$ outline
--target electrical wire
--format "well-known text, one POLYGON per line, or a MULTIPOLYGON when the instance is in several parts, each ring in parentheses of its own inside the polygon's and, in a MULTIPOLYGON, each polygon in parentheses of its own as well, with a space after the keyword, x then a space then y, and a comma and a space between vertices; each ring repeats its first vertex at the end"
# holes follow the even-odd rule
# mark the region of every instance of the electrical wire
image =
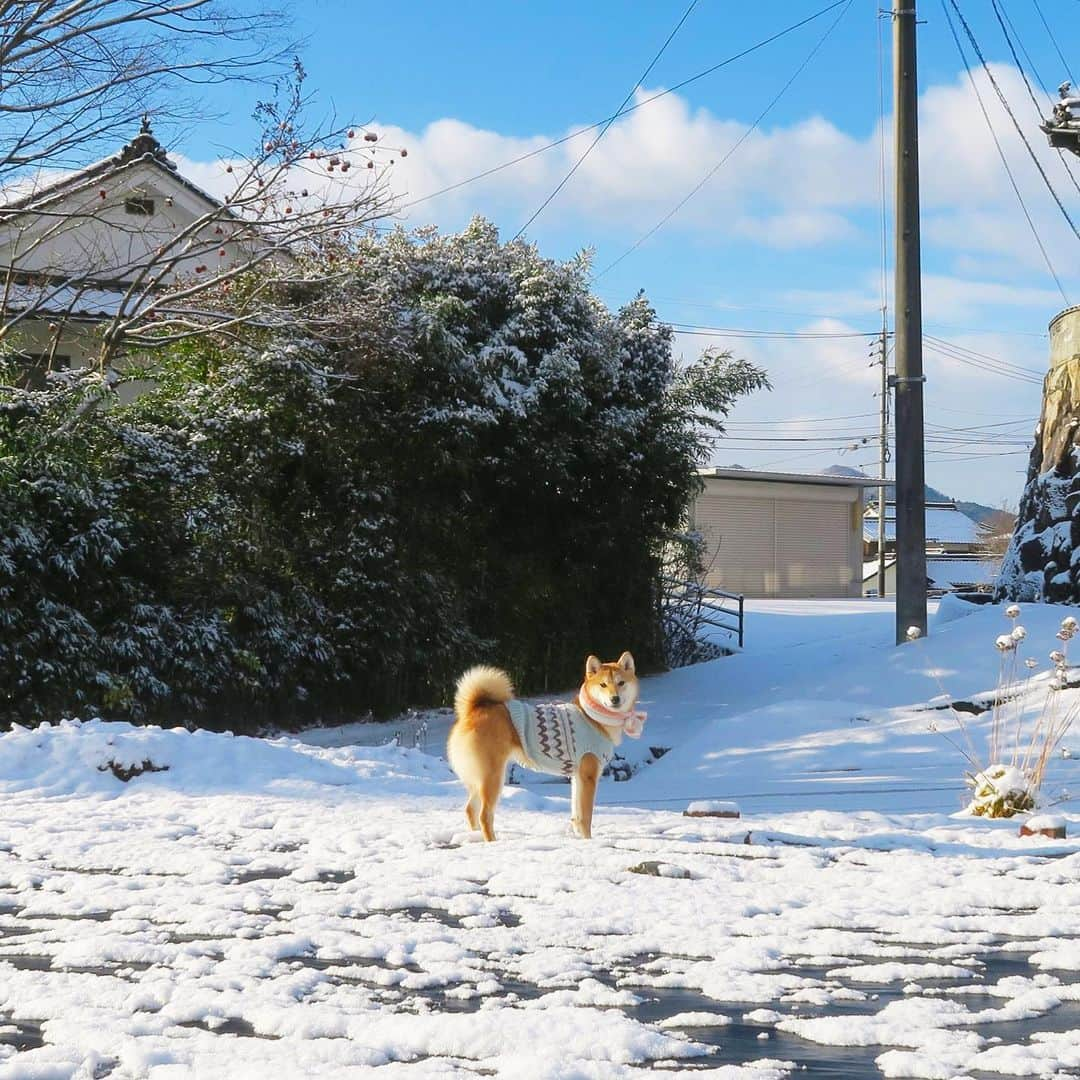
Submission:
POLYGON ((1022 76, 1026 88, 1040 120, 1044 119, 1044 107, 1038 102, 1025 69, 1018 56, 1002 12, 998 4, 998 0, 991 0, 993 10, 1016 66, 1022 76))
POLYGON ((992 374, 1033 385, 1041 385, 1041 380, 1033 377, 1029 378, 991 366, 931 344, 924 339, 924 345, 930 351, 970 367, 992 374))
POLYGON ((876 333, 852 331, 770 331, 753 329, 709 326, 685 323, 666 322, 656 324, 656 328, 669 325, 676 333, 694 336, 708 336, 746 338, 789 339, 835 339, 872 338, 880 336, 876 333))
MULTIPOLYGON (((978 88, 946 4, 946 0, 941 0, 942 8, 958 51, 985 121, 990 132, 999 156, 1032 234, 1050 273, 1067 306, 1070 302, 1031 216, 1009 165, 978 88)), ((956 0, 949 0, 955 5, 956 0)))
POLYGON ((640 77, 636 81, 615 112, 603 125, 590 144, 558 183, 554 189, 515 234, 513 240, 519 239, 525 231, 539 216, 569 181, 622 112, 664 53, 697 4, 698 0, 691 0, 690 4, 640 77))
POLYGON ((943 432, 966 432, 987 430, 992 428, 1013 427, 1034 422, 1027 418, 1005 421, 982 425, 975 425, 968 427, 952 427, 945 425, 939 425, 928 422, 925 427, 929 430, 935 430, 943 432))
POLYGON ((719 62, 671 86, 627 107, 618 113, 580 128, 570 133, 507 161, 401 205, 399 210, 405 210, 480 180, 551 150, 616 119, 626 116, 647 105, 698 81, 800 29, 850 0, 834 0, 823 8, 719 62))
POLYGON ((967 359, 979 365, 994 368, 1000 374, 1015 377, 1042 384, 1045 373, 1013 364, 990 355, 931 335, 924 335, 924 342, 929 343, 931 347, 936 347, 937 351, 952 354, 959 359, 967 359))
POLYGON ((1080 240, 1080 231, 1055 190, 1010 106, 1007 99, 997 82, 968 23, 957 5, 957 0, 949 0, 960 21, 971 44, 1000 102, 1007 113, 1053 199, 1076 237, 1080 240))
POLYGON ((815 417, 750 420, 745 421, 731 420, 725 422, 728 424, 764 424, 832 422, 849 419, 861 419, 878 416, 876 412, 871 413, 849 414, 831 417, 815 417))
MULTIPOLYGON (((715 303, 649 293, 648 298, 650 302, 662 303, 704 310, 757 312, 767 314, 811 319, 843 321, 843 316, 833 313, 809 312, 748 305, 715 303)), ((1046 332, 1009 330, 990 327, 972 327, 924 320, 923 327, 934 327, 959 333, 986 334, 1034 338, 1045 340, 1049 337, 1046 332)), ((596 293, 617 303, 624 294, 612 290, 596 289, 596 293)), ((865 331, 865 336, 876 337, 880 335, 879 331, 865 331)), ((868 307, 873 302, 867 301, 868 307)))
POLYGON ((650 229, 614 260, 592 277, 592 281, 598 280, 635 251, 670 220, 701 190, 738 150, 782 98, 801 73, 809 64, 850 9, 855 0, 847 0, 846 5, 780 90, 715 166, 706 173, 699 183, 650 229))
MULTIPOLYGON (((992 0, 993 9, 1017 68, 1020 72, 1026 88, 1036 110, 1040 123, 1045 119, 1043 107, 1039 103, 1035 95, 1026 71, 1014 47, 1006 22, 1011 26, 1011 21, 1006 18, 1003 9, 999 8, 998 0, 992 0)), ((1066 160, 1064 152, 1060 147, 1055 147, 1056 152, 1063 165, 1066 174, 1076 189, 1080 193, 1080 182, 1074 174, 1066 160)), ((1030 64, 1030 57, 1024 49, 1014 27, 1012 32, 1030 64)), ((1045 94, 1046 90, 1033 65, 1032 69, 1045 94)))
POLYGON ((1070 79, 1075 85, 1076 81, 1069 66, 1068 62, 1063 54, 1051 27, 1047 21, 1043 13, 1038 0, 1032 0, 1033 5, 1048 34, 1061 61, 1064 69, 1069 76, 1070 79))

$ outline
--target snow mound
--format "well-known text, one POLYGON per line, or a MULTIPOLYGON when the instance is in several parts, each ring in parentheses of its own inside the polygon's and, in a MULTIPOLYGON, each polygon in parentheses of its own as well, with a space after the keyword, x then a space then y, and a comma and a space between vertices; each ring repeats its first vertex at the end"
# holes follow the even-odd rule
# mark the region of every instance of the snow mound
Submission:
POLYGON ((174 790, 194 794, 253 792, 302 795, 326 788, 361 787, 369 794, 429 793, 452 778, 445 764, 421 751, 392 745, 318 748, 291 738, 264 739, 180 728, 138 727, 125 722, 75 719, 30 729, 17 725, 0 736, 0 793, 33 792, 45 795, 100 794, 112 797, 133 790, 174 790))
POLYGON ((948 623, 973 614, 979 610, 980 605, 969 602, 952 593, 947 593, 941 597, 937 610, 930 619, 931 630, 935 630, 948 623))

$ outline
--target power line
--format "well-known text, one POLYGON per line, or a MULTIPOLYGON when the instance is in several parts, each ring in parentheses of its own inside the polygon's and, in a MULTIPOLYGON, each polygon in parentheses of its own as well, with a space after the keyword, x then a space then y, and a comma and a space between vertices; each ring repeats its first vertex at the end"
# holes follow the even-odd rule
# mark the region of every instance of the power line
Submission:
POLYGON ((625 108, 616 114, 580 128, 570 133, 507 161, 401 205, 398 209, 405 210, 485 178, 558 147, 611 121, 628 115, 643 107, 706 77, 805 26, 846 2, 850 4, 851 0, 835 0, 814 13, 761 40, 741 51, 704 70, 625 108))
MULTIPOLYGON (((986 412, 949 408, 935 404, 931 407, 936 411, 954 413, 962 415, 983 416, 997 416, 997 413, 988 413, 986 412)), ((1015 422, 1019 422, 1023 419, 1029 419, 1026 417, 1018 417, 1015 418, 1015 422)))
POLYGON ((1013 369, 998 363, 989 363, 977 357, 967 355, 947 343, 943 343, 924 335, 924 344, 926 348, 947 358, 977 369, 1006 378, 1010 378, 1033 385, 1042 385, 1042 378, 1022 369, 1013 369))
POLYGON ((1075 235, 1080 239, 1080 231, 1072 219, 1053 186, 1015 116, 1007 99, 998 84, 966 20, 960 11, 955 0, 949 0, 958 17, 973 48, 1000 102, 1007 113, 1053 199, 1075 235))
POLYGON ((829 417, 811 417, 776 419, 769 419, 738 421, 724 421, 728 424, 763 424, 831 422, 849 419, 860 419, 872 417, 876 417, 876 412, 852 414, 829 417))
POLYGON ((1059 46, 1056 38, 1051 27, 1047 21, 1043 13, 1038 0, 1032 0, 1034 6, 1051 40, 1064 69, 1074 83, 1076 81, 1071 71, 1068 63, 1059 46))
MULTIPOLYGON (((943 10, 953 38, 985 121, 990 132, 999 156, 1032 234, 1050 273, 1067 305, 1069 300, 1027 207, 993 126, 970 67, 946 4, 946 0, 941 0, 943 10)), ((950 0, 954 7, 956 0, 950 0)), ((963 19, 957 9, 958 16, 963 19)))
POLYGON ((812 330, 794 331, 772 331, 742 328, 716 327, 685 323, 666 322, 658 325, 670 326, 676 333, 694 336, 708 336, 748 338, 809 339, 836 339, 871 338, 880 336, 876 333, 851 331, 816 331, 812 330))
POLYGON ((1002 421, 995 423, 983 425, 976 425, 968 427, 953 427, 928 423, 926 428, 942 432, 964 432, 979 431, 993 428, 1006 427, 1014 427, 1033 422, 1028 418, 1014 420, 1002 421))
POLYGON ((576 172, 624 109, 652 70, 695 7, 699 0, 691 0, 690 4, 651 61, 620 104, 617 110, 603 125, 590 144, 552 191, 514 236, 512 240, 517 240, 552 201, 576 172))
POLYGON ((986 361, 992 363, 997 364, 1021 374, 1042 377, 1043 372, 1017 365, 984 352, 931 335, 926 335, 933 341, 958 351, 986 361))
MULTIPOLYGON (((998 4, 998 0, 992 0, 992 7, 1015 64, 1022 76, 1026 88, 1040 120, 1044 119, 1044 108, 1038 101, 1035 95, 1025 69, 1018 56, 1004 18, 1003 13, 998 4)), ((1017 42, 1019 38, 1017 34, 1017 42)))
MULTIPOLYGON (((992 0, 993 8, 1015 64, 1022 76, 1026 88, 1034 106, 1040 123, 1045 119, 1043 106, 1040 105, 1035 95, 1026 71, 1018 56, 1008 29, 1006 22, 1012 25, 1005 15, 1003 9, 999 8, 998 0, 992 0)), ((1080 193, 1080 182, 1073 173, 1066 159, 1064 151, 1059 147, 1055 147, 1056 152, 1064 167, 1066 174, 1080 193)), ((1032 67, 1032 70, 1044 93, 1047 93, 1045 87, 1013 26, 1013 35, 1032 67)))
POLYGON ((593 277, 593 282, 607 273, 631 254, 660 229, 686 205, 712 178, 738 150, 771 111, 802 72, 806 68, 850 8, 855 0, 847 0, 846 5, 780 90, 753 122, 715 166, 705 174, 701 181, 649 230, 636 241, 624 252, 593 277))
POLYGON ((959 354, 1000 368, 1003 372, 1035 380, 1041 384, 1044 376, 1043 372, 1017 365, 986 353, 962 345, 929 335, 925 335, 925 339, 939 346, 959 354))
MULTIPOLYGON (((654 294, 650 292, 648 296, 649 301, 705 310, 758 312, 766 314, 813 319, 843 321, 844 316, 836 313, 811 312, 736 304, 727 304, 654 294)), ((962 333, 999 335, 1048 339, 1046 332, 1010 330, 987 327, 971 327, 954 324, 924 321, 924 325, 962 333)), ((597 294, 618 301, 622 294, 613 290, 596 289, 597 294)), ((865 336, 877 337, 881 331, 866 331, 865 336)), ((866 305, 873 303, 868 300, 866 305)))

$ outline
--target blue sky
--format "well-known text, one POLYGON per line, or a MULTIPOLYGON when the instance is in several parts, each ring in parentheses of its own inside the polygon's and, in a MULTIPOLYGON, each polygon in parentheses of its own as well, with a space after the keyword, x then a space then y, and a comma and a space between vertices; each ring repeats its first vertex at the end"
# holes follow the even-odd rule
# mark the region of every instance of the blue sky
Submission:
MULTIPOLYGON (((862 338, 823 335, 871 332, 880 324, 879 21, 874 0, 852 0, 755 53, 619 119, 526 234, 554 259, 594 248, 597 293, 613 307, 646 288, 662 318, 676 323, 796 337, 696 333, 678 338, 685 357, 708 345, 732 349, 766 366, 775 388, 738 405, 714 462, 808 472, 835 463, 876 468, 876 382, 862 338), (680 212, 612 269, 602 272, 673 209, 745 135, 745 140, 680 212), (755 131, 746 131, 823 38, 817 52, 755 131)), ((920 35, 925 324, 937 341, 927 353, 928 482, 955 495, 997 505, 1019 499, 1047 356, 1046 323, 1067 303, 1080 303, 1080 241, 1057 209, 982 71, 975 81, 1062 288, 1055 283, 1022 216, 948 29, 941 3, 922 1, 920 35)), ((316 0, 293 15, 320 107, 380 132, 387 143, 410 148, 393 181, 403 205, 611 115, 689 6, 689 0, 499 3, 353 4, 316 0)), ((827 0, 762 5, 699 0, 639 91, 639 100, 675 84, 825 7, 827 0)), ((495 220, 506 238, 515 234, 588 146, 590 134, 439 198, 426 199, 398 215, 405 224, 458 229, 476 212, 495 220)), ((1003 91, 1074 221, 1080 223, 1080 158, 1070 175, 1036 128, 1037 116, 988 0, 957 0, 1003 91)), ((1080 75, 1080 0, 997 0, 1030 64, 1054 94, 1068 64, 1080 75)), ((184 134, 176 148, 185 158, 209 166, 220 149, 250 142, 249 105, 234 94, 220 102, 221 121, 184 134)), ((888 21, 882 27, 888 112, 892 46, 888 21)))

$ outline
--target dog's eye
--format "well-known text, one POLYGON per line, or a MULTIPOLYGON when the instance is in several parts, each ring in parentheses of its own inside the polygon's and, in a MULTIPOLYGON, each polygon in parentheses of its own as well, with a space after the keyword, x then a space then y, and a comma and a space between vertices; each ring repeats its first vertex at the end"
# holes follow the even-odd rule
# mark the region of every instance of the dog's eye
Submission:
POLYGON ((620 680, 622 681, 618 681, 617 686, 621 687, 625 685, 625 680, 620 680))

